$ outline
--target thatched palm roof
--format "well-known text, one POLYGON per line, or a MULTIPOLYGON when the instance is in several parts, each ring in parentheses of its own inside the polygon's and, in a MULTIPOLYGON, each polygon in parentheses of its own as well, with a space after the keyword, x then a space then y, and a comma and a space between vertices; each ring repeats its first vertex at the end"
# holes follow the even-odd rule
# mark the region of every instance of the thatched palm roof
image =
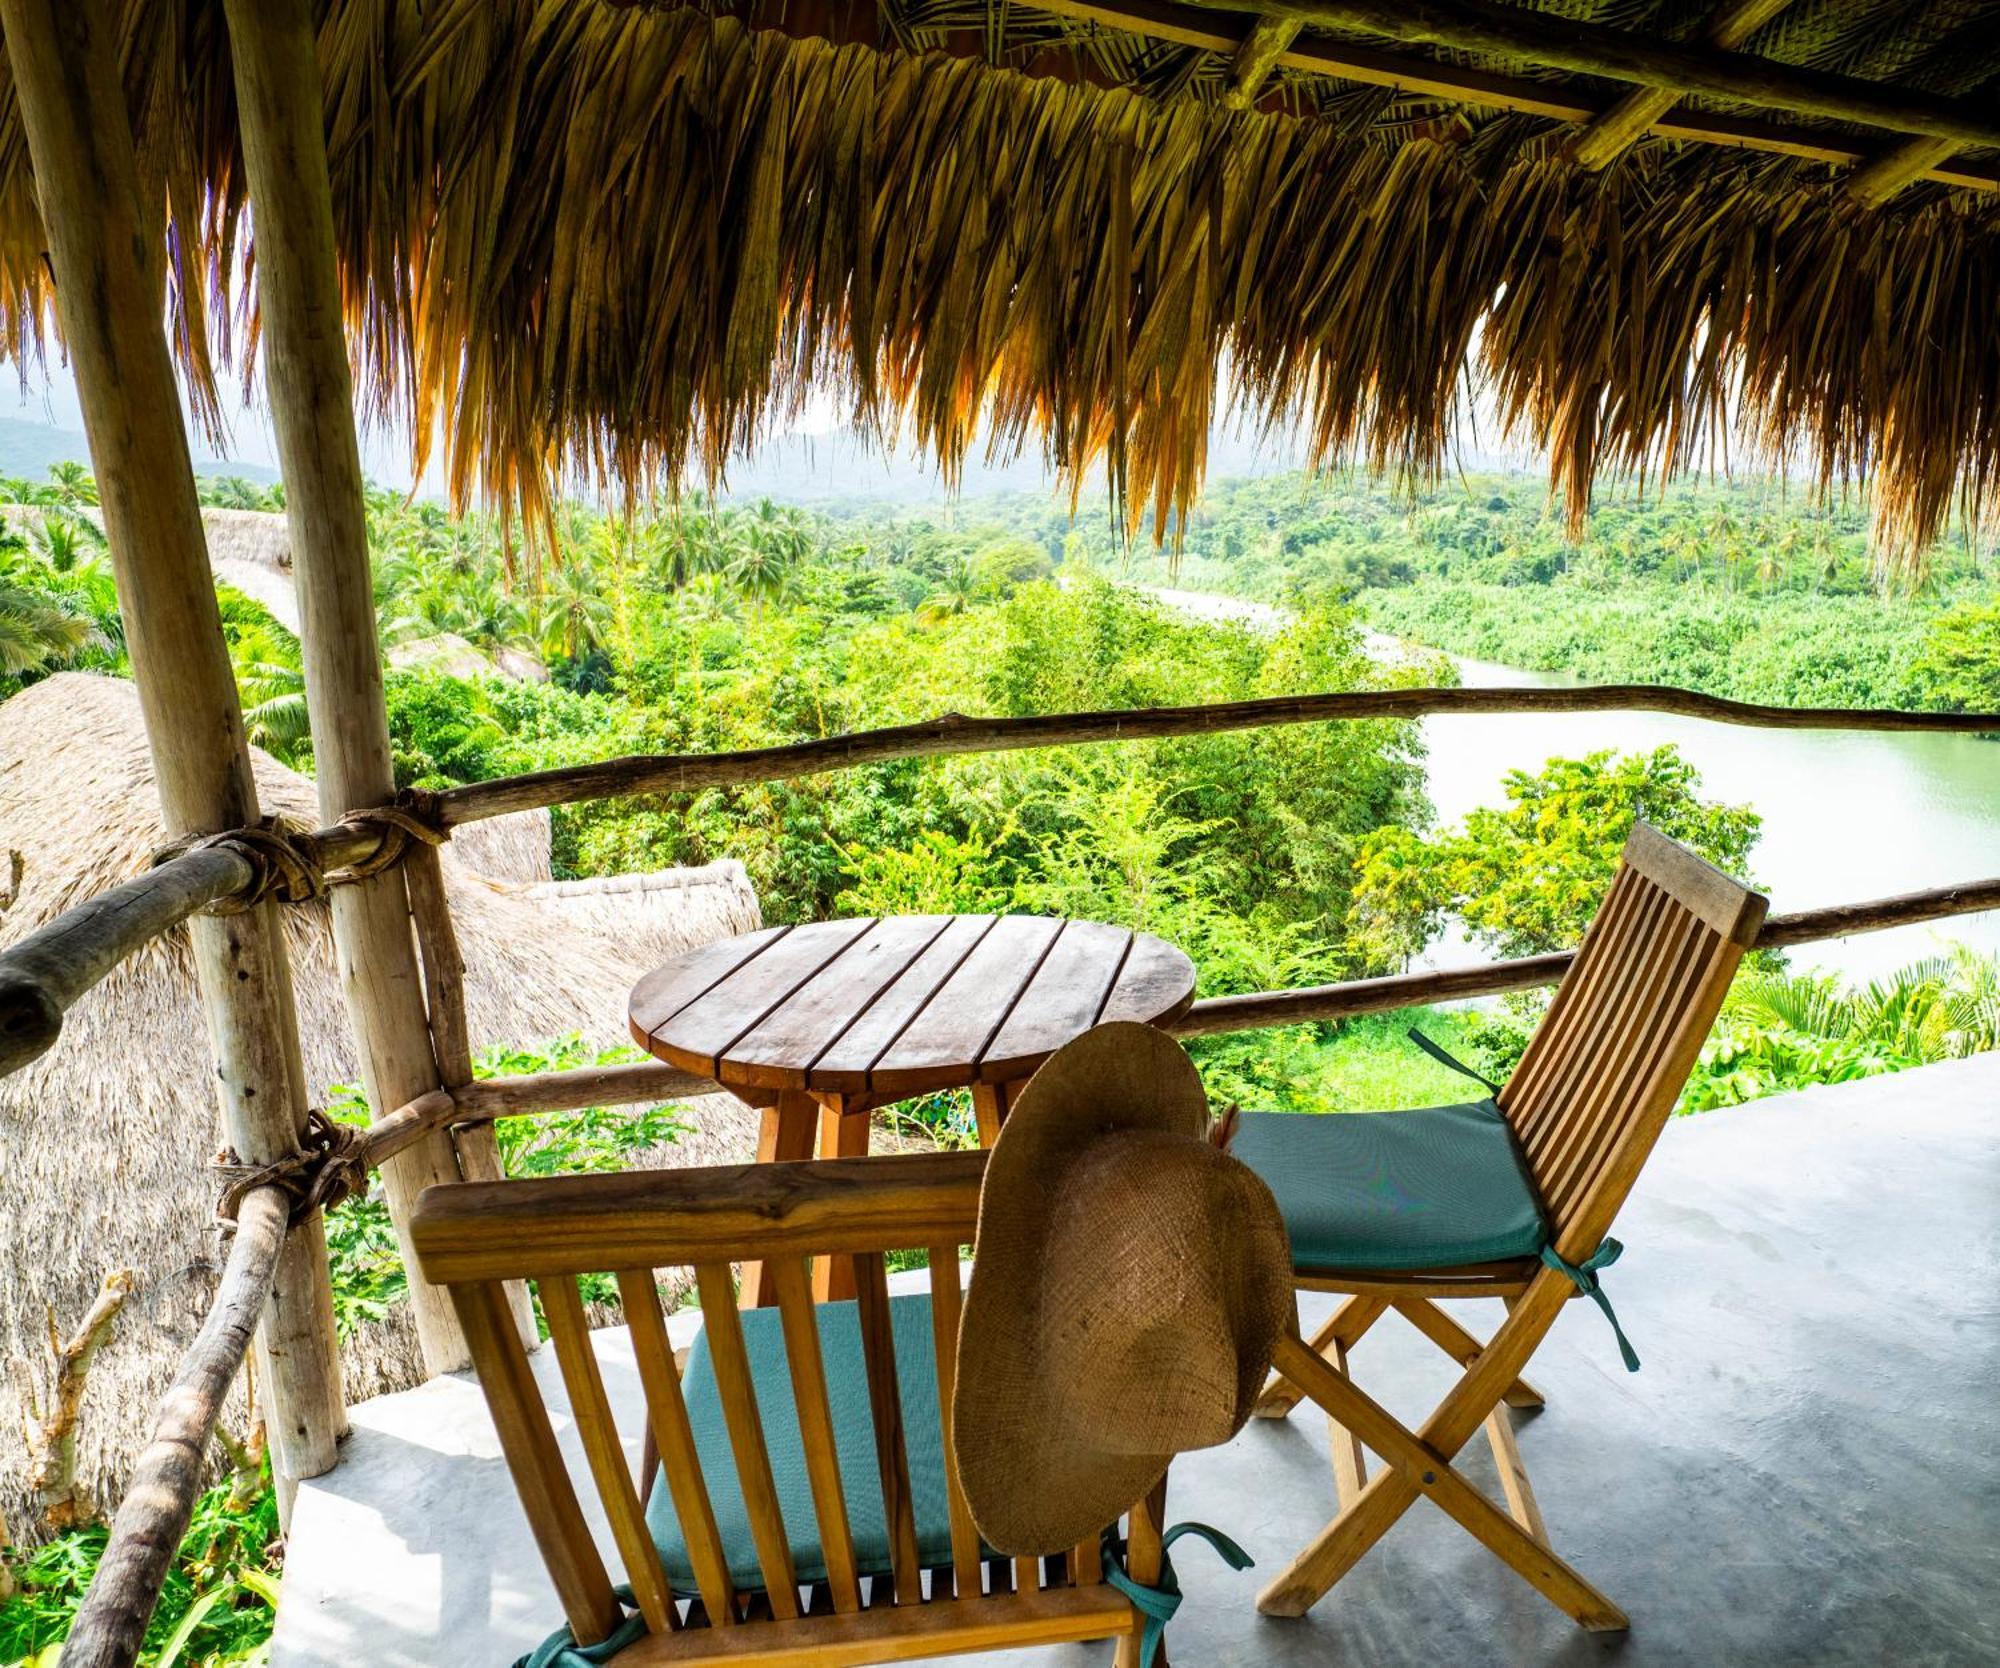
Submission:
MULTIPOLYGON (((1718 16, 1714 1, 1238 0, 1234 8, 1155 0, 752 0, 741 19, 690 7, 591 0, 320 0, 337 234, 367 401, 426 443, 439 424, 455 486, 538 507, 562 467, 632 479, 723 459, 816 380, 840 382, 861 416, 906 424, 950 464, 991 416, 1004 445, 1036 438, 1069 469, 1109 454, 1133 505, 1184 506, 1199 481, 1220 366, 1233 362, 1255 414, 1303 417, 1318 452, 1435 470, 1464 411, 1469 356, 1580 509, 1600 469, 1689 464, 1726 416, 1834 480, 1870 468, 1891 534, 1919 542, 1937 533, 1960 490, 1990 504, 2000 469, 2000 228, 1992 139, 2000 43, 1993 7, 1968 0, 1792 0, 1723 9, 1764 19, 1731 54, 1735 77, 1666 109, 1650 136, 1581 161, 1569 150, 1583 120, 1626 101, 1642 71, 1579 73, 1577 39, 1696 49, 1718 16), (1516 33, 1550 13, 1540 48, 1464 47, 1466 18, 1516 33), (1882 159, 1898 190, 1850 190, 1868 160, 1882 159)), ((208 388, 217 350, 250 351, 232 286, 249 239, 220 9, 172 0, 119 3, 141 151, 176 227, 175 320, 196 390, 208 388)), ((17 120, 0 77, 0 335, 30 349, 47 315, 48 273, 17 120)))
MULTIPOLYGON (((33 1520, 21 1501, 19 1425, 6 1363, 40 1356, 45 1304, 67 1323, 80 1319, 106 1270, 123 1265, 139 1270, 142 1285, 92 1374, 81 1471, 100 1499, 113 1498, 157 1398, 210 1302, 216 1247, 209 1227, 216 1187, 206 1167, 218 1141, 209 1052, 184 931, 144 949, 70 1010, 54 1050, 0 1083, 0 1433, 0 1508, 18 1528, 33 1520)), ((716 865, 650 891, 635 934, 609 918, 606 931, 534 896, 547 872, 546 812, 515 823, 501 844, 467 842, 445 868, 465 961, 469 1018, 475 1041, 530 1043, 578 1031, 607 1045, 622 1042, 629 985, 662 955, 760 924, 755 897, 737 865, 716 865), (480 857, 500 857, 505 879, 474 872, 480 857)), ((26 934, 72 904, 142 870, 163 836, 135 692, 129 683, 65 673, 0 704, 0 945, 26 934)), ((323 903, 285 914, 310 1091, 359 1078, 323 903)), ((752 1115, 731 1098, 712 1095, 690 1109, 696 1132, 657 1157, 669 1163, 738 1162, 754 1150, 752 1115)), ((349 1400, 422 1381, 422 1368, 407 1328, 383 1327, 349 1345, 346 1356, 349 1400)), ((316 820, 314 793, 303 779, 257 753, 257 785, 263 809, 316 820)))

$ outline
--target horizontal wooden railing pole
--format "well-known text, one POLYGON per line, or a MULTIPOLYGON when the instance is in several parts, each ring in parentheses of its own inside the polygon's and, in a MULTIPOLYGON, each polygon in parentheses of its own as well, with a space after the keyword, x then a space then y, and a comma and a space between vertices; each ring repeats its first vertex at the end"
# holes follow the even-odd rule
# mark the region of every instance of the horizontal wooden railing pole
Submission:
POLYGON ((434 1128, 506 1117, 543 1115, 595 1106, 687 1099, 724 1092, 720 1083, 658 1062, 639 1062, 611 1066, 582 1068, 531 1076, 479 1079, 449 1091, 439 1090, 418 1097, 369 1126, 366 1138, 367 1161, 371 1167, 405 1149, 434 1128))
MULTIPOLYGON (((1903 712, 1884 709, 1792 708, 1740 702, 1661 685, 1601 685, 1554 689, 1438 688, 1346 692, 1179 707, 990 718, 948 715, 926 722, 774 747, 716 754, 634 756, 468 785, 435 796, 436 815, 448 827, 516 811, 618 796, 692 791, 778 780, 902 759, 1121 741, 1170 739, 1298 723, 1566 712, 1653 711, 1754 728, 2000 735, 2000 714, 1903 712)), ((0 954, 0 1076, 43 1053, 57 1039, 62 1011, 125 957, 206 905, 254 885, 253 867, 240 852, 215 846, 184 855, 77 907, 0 954)), ((387 834, 379 824, 341 822, 297 838, 320 870, 330 872, 375 856, 387 834)), ((612 1103, 600 1097, 568 1105, 612 1103)))
POLYGON ((1553 688, 1422 688, 1341 692, 1188 706, 990 718, 946 714, 934 720, 798 743, 728 753, 631 756, 477 783, 443 791, 434 803, 446 827, 521 810, 627 795, 687 792, 785 779, 894 760, 1121 741, 1168 739, 1298 723, 1419 718, 1423 716, 1652 711, 1758 728, 1944 733, 2000 733, 2000 714, 1919 713, 1878 709, 1796 708, 1745 703, 1663 685, 1625 684, 1553 688))
POLYGON ((713 1080, 660 1063, 648 1061, 609 1066, 589 1067, 525 1077, 499 1077, 476 1080, 454 1091, 458 1121, 560 1112, 594 1106, 685 1099, 723 1091, 713 1080))
POLYGON ((256 877, 248 859, 225 848, 208 848, 181 856, 71 908, 0 953, 0 1076, 26 1064, 55 1044, 66 1008, 126 958, 204 907, 249 887, 256 877))
MULTIPOLYGON (((75 906, 0 952, 0 1076, 7 1075, 45 1052, 59 1037, 63 1012, 122 961, 210 905, 243 893, 258 883, 257 869, 243 850, 219 844, 188 851, 75 906)), ((386 835, 380 826, 344 823, 298 837, 300 846, 326 871, 373 857, 386 835)))
MULTIPOLYGON (((1185 1014, 1165 1027, 1180 1036, 1201 1036, 1344 1018, 1556 984, 1575 955, 1566 950, 1472 967, 1383 977, 1281 991, 1224 996, 1196 1001, 1185 1014)), ((2000 877, 1860 902, 1769 917, 1757 940, 1757 948, 1775 949, 2000 908, 2000 877)))
POLYGON ((276 1188, 259 1188, 240 1200, 237 1225, 213 1306, 158 1410, 151 1441, 139 1457, 111 1527, 110 1537, 60 1656, 66 1668, 127 1668, 136 1661, 147 1626, 207 1475, 207 1450, 222 1404, 251 1344, 286 1240, 290 1200, 276 1188))

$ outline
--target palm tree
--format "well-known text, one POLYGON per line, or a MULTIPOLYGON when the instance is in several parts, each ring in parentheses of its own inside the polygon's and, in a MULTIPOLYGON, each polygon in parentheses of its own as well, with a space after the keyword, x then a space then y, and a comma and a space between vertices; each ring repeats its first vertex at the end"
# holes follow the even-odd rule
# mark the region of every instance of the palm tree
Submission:
POLYGON ((544 654, 577 661, 602 647, 612 623, 612 608, 596 587, 596 576, 585 562, 568 562, 554 568, 550 575, 550 586, 542 605, 540 640, 544 654))
POLYGON ((96 634, 92 620, 55 597, 0 578, 0 677, 18 678, 63 667, 91 645, 96 634))
POLYGON ((52 464, 49 469, 51 501, 66 508, 93 507, 99 503, 97 486, 88 466, 72 460, 52 464))
POLYGON ((965 612, 974 604, 978 589, 978 577, 970 559, 962 554, 949 559, 940 577, 917 610, 920 623, 933 626, 965 612))

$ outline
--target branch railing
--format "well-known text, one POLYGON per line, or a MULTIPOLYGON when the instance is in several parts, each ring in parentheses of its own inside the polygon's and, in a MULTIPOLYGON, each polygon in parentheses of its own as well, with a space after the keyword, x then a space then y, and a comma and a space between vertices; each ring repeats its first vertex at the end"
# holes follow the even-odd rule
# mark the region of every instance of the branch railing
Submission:
MULTIPOLYGON (((409 797, 400 820, 416 817, 438 832, 489 816, 586 800, 747 785, 901 759, 1120 741, 1171 739, 1293 723, 1488 714, 1646 710, 1760 728, 2000 734, 2000 715, 1763 707, 1659 685, 1615 685, 1562 689, 1412 689, 1285 697, 1201 706, 992 719, 947 715, 934 721, 791 745, 711 755, 629 757, 409 797)), ((277 1187, 247 1193, 215 1303, 162 1406, 63 1654, 68 1668, 125 1668, 133 1662, 199 1488, 221 1400, 250 1346, 286 1241, 291 1199, 277 1187)), ((271 890, 271 829, 217 835, 63 914, 0 954, 0 1077, 16 1070, 55 1043, 66 1010, 121 962, 193 914, 271 890)), ((433 1042, 460 1062, 459 1082, 427 1092, 377 1118, 362 1146, 371 1169, 434 1132, 592 1106, 684 1099, 722 1091, 722 1085, 653 1061, 519 1077, 462 1081, 467 1048, 455 946, 427 942, 449 928, 433 865, 412 892, 414 928, 423 939, 433 1042)), ((1202 999, 1168 1027, 1182 1036, 1213 1035, 1353 1016, 1557 984, 1575 953, 1566 950, 1478 966, 1202 999)), ((2000 907, 2000 877, 1769 918, 1757 944, 1772 949, 2000 907)), ((370 870, 413 851, 434 855, 381 813, 362 812, 318 831, 283 834, 285 862, 319 882, 342 865, 370 870)))
MULTIPOLYGON (((1791 708, 1740 702, 1664 685, 1622 684, 1551 689, 1429 688, 1343 692, 1188 706, 990 718, 957 715, 813 741, 715 754, 643 755, 498 779, 411 798, 410 811, 441 832, 495 815, 600 799, 745 786, 906 759, 1125 741, 1175 739, 1300 723, 1408 719, 1430 716, 1650 711, 1754 728, 1950 734, 2000 733, 2000 714, 1922 713, 1866 708, 1791 708)), ((124 958, 198 910, 242 894, 261 879, 257 849, 231 846, 224 835, 68 912, 0 955, 0 1076, 17 1068, 55 1043, 63 1011, 124 958)), ((291 838, 303 859, 318 872, 373 864, 403 833, 387 821, 347 820, 291 838)))

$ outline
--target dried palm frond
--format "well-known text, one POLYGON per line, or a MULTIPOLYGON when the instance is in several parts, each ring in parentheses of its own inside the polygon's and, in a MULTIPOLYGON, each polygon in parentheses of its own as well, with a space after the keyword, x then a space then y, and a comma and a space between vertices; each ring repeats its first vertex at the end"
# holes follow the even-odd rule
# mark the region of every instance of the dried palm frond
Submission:
MULTIPOLYGON (((1245 414, 1271 424, 1301 418, 1316 456, 1427 476, 1443 467, 1475 362, 1516 435, 1548 446, 1554 483, 1579 519, 1602 471, 1687 469, 1725 431, 1813 471, 1826 489, 1868 475, 1885 545, 1907 557, 1936 538, 1955 508, 1991 509, 2000 466, 2000 206, 1926 186, 1879 210, 1856 206, 1828 165, 1651 141, 1599 174, 1565 160, 1560 125, 1524 117, 1437 120, 1378 99, 1357 117, 1222 107, 1180 72, 1168 97, 994 67, 978 58, 803 38, 690 9, 513 0, 322 0, 320 14, 336 224, 361 390, 370 413, 407 424, 421 455, 438 435, 452 488, 543 516, 565 476, 634 485, 712 475, 819 384, 843 389, 858 420, 908 432, 953 472, 983 430, 1003 452, 1034 443, 1073 478, 1104 461, 1132 519, 1174 527, 1199 486, 1221 368, 1233 370, 1245 414)), ((257 335, 242 283, 250 240, 224 45, 211 9, 173 0, 123 0, 131 96, 149 174, 175 230, 169 283, 177 341, 193 388, 209 387, 213 347, 247 366, 257 335)), ((32 356, 46 328, 48 276, 16 116, 0 82, 0 348, 32 356)), ((930 40, 939 21, 906 4, 867 38, 930 40)), ((1011 22, 989 47, 1015 53, 1011 22)))

